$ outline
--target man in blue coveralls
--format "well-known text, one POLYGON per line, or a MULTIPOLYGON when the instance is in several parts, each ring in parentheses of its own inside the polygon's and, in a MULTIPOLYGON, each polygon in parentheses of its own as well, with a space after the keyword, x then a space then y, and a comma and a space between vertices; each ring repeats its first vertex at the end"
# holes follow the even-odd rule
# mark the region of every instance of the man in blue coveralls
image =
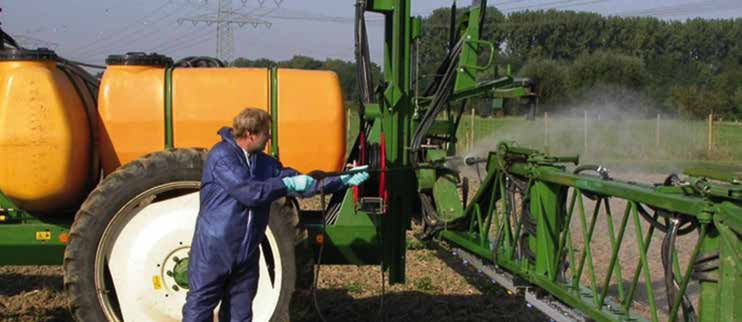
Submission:
MULTIPOLYGON (((223 139, 210 150, 203 172, 200 193, 200 209, 191 246, 188 273, 190 287, 183 310, 183 322, 213 322, 213 312, 220 300, 219 321, 252 321, 252 301, 257 293, 259 273, 259 246, 265 235, 271 203, 276 199, 289 195, 308 196, 317 193, 320 189, 313 179, 290 168, 285 168, 276 160, 262 152, 270 138, 271 116, 263 110, 248 107, 235 117, 232 129, 224 127, 218 132, 223 139)), ((365 171, 350 175, 345 175, 324 180, 323 190, 330 193, 362 183, 370 176, 365 171)))

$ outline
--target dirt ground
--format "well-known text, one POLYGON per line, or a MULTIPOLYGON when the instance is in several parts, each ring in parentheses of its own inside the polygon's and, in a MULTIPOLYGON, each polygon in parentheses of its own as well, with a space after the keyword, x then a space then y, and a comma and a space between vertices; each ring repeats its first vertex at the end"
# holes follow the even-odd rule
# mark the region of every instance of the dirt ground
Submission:
MULTIPOLYGON (((381 296, 380 272, 377 266, 323 266, 320 272, 319 287, 317 293, 318 303, 324 317, 329 321, 381 321, 380 308, 382 298, 385 321, 548 321, 547 317, 528 307, 522 299, 507 295, 503 290, 447 252, 425 247, 410 235, 410 249, 407 254, 407 283, 403 285, 385 286, 385 293, 381 296)), ((73 321, 67 309, 67 299, 63 290, 63 271, 61 267, 30 266, 26 267, 0 267, 0 321, 9 322, 73 321)), ((313 304, 311 291, 305 290, 296 293, 292 302, 291 321, 319 321, 313 304)))
MULTIPOLYGON (((416 240, 411 232, 408 237, 407 269, 405 285, 385 286, 385 293, 381 295, 380 272, 377 266, 323 266, 320 273, 318 303, 327 321, 418 321, 549 321, 547 317, 529 306, 520 298, 511 296, 484 276, 440 248, 428 247, 416 240), (385 312, 383 318, 378 312, 385 312)), ((61 267, 33 267, 0 267, 0 321, 72 321, 66 309, 67 299, 63 291, 61 267)), ((602 213, 598 218, 594 235, 599 237, 590 245, 598 283, 602 283, 606 272, 611 249, 609 241, 606 218, 612 218, 616 230, 619 226, 625 203, 615 199, 611 204, 613 216, 609 217, 602 213)), ((666 320, 666 305, 659 253, 662 233, 655 233, 648 255, 652 279, 651 284, 660 312, 660 320, 666 320)), ((630 218, 620 255, 622 266, 623 286, 627 288, 639 257, 634 219, 630 218)), ((319 321, 310 291, 297 291, 292 303, 291 318, 295 321, 319 321)), ((650 183, 663 181, 665 175, 628 173, 614 173, 614 177, 624 180, 650 183)), ((649 317, 647 308, 648 298, 642 273, 635 303, 635 313, 649 317)), ((683 268, 695 242, 694 234, 679 239, 678 246, 683 268)), ((584 249, 581 223, 576 216, 572 221, 573 240, 578 257, 584 249)), ((589 265, 585 265, 585 271, 581 279, 582 285, 591 285, 587 273, 589 265)), ((588 226, 594 203, 585 202, 588 226)), ((616 294, 618 284, 612 280, 609 293, 616 294)), ((691 284, 690 292, 695 300, 698 286, 691 284)), ((647 223, 641 219, 641 226, 646 233, 647 223)))

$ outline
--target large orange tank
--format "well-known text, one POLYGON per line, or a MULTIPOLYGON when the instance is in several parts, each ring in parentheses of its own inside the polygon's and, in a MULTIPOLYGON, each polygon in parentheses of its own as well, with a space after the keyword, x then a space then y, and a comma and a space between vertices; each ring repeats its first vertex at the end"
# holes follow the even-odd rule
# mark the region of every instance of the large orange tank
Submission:
MULTIPOLYGON (((21 50, 10 49, 0 51, 0 159, 0 190, 20 207, 26 211, 51 213, 75 207, 88 193, 90 175, 96 171, 91 168, 91 139, 89 123, 81 92, 73 86, 74 76, 66 74, 57 67, 54 52, 47 50, 21 50)), ((91 97, 85 97, 89 103, 91 97)))
POLYGON ((172 70, 171 82, 162 82, 166 74, 166 69, 152 67, 134 72, 122 72, 121 67, 109 66, 103 77, 99 99, 99 105, 104 129, 109 129, 106 134, 113 144, 110 159, 115 159, 106 169, 131 161, 147 153, 165 149, 164 131, 166 127, 164 106, 167 96, 163 91, 171 90, 172 130, 172 142, 174 147, 200 147, 209 148, 221 139, 216 133, 222 126, 231 126, 233 117, 246 107, 255 107, 271 112, 272 95, 275 95, 277 128, 279 158, 282 163, 303 172, 317 169, 335 171, 342 168, 345 154, 345 111, 338 77, 334 72, 279 69, 273 72, 264 68, 176 68, 172 70), (114 96, 122 99, 109 99, 114 96))

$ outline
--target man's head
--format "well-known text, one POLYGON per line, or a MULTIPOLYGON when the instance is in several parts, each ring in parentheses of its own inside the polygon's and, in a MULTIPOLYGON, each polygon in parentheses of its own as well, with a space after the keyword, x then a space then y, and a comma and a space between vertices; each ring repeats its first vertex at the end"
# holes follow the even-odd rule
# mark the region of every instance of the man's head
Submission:
POLYGON ((238 145, 244 149, 249 153, 252 153, 264 150, 266 143, 271 137, 270 131, 272 120, 270 114, 262 110, 255 108, 246 108, 234 118, 232 133, 238 145))

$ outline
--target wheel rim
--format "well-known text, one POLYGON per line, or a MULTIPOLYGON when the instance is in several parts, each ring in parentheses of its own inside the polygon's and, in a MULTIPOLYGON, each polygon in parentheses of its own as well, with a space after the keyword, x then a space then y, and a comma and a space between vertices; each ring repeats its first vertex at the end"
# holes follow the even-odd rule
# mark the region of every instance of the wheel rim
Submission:
MULTIPOLYGON (((108 321, 137 320, 179 321, 187 290, 176 279, 176 266, 183 267, 181 261, 187 257, 198 211, 198 181, 179 181, 156 186, 136 196, 117 211, 102 234, 95 257, 94 278, 98 301, 108 321)), ((282 269, 283 264, 276 237, 269 227, 266 231, 266 241, 261 248, 259 289, 253 304, 253 315, 255 320, 269 320, 277 307, 283 282, 282 269), (270 268, 267 263, 274 264, 270 268)))

